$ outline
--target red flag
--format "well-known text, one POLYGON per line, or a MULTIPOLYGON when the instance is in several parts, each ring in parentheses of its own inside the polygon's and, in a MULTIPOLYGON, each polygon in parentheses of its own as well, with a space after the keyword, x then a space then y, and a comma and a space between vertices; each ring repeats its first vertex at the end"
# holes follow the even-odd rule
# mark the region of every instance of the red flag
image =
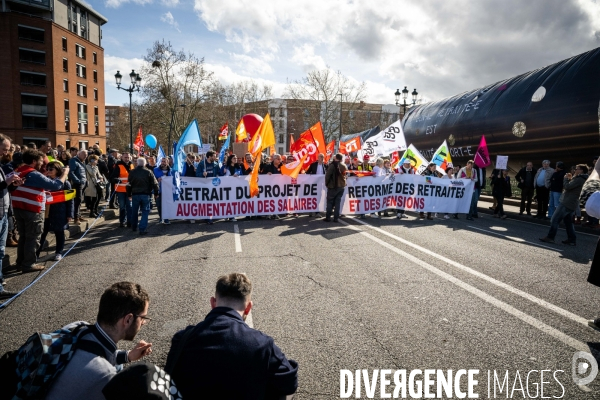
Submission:
POLYGON ((394 151, 391 156, 390 162, 392 170, 393 169, 395 169, 400 160, 399 153, 396 151, 394 151))
POLYGON ((361 149, 361 140, 359 136, 358 136, 346 142, 344 142, 340 141, 340 147, 339 149, 340 153, 345 154, 349 154, 352 152, 356 152, 361 149))
POLYGON ((139 153, 140 151, 143 147, 142 126, 140 124, 136 138, 134 141, 133 146, 134 150, 135 150, 139 153))
POLYGON ((335 141, 331 141, 326 147, 325 160, 325 162, 329 162, 330 159, 333 155, 335 148, 335 141))
POLYGON ((314 141, 311 131, 307 130, 301 134, 298 140, 291 146, 290 150, 294 156, 298 159, 304 159, 304 165, 303 169, 307 169, 310 164, 318 160, 318 151, 317 146, 314 141), (305 153, 308 155, 304 158, 305 153))
POLYGON ((479 167, 483 168, 490 165, 491 161, 488 150, 486 141, 484 136, 482 134, 482 137, 474 159, 475 164, 479 167))
POLYGON ((218 139, 221 140, 226 140, 228 136, 228 123, 226 123, 222 126, 224 127, 221 127, 218 139))
POLYGON ((326 149, 325 140, 321 122, 319 121, 309 129, 313 135, 313 139, 317 147, 318 151, 318 153, 323 154, 325 155, 327 150, 326 149))

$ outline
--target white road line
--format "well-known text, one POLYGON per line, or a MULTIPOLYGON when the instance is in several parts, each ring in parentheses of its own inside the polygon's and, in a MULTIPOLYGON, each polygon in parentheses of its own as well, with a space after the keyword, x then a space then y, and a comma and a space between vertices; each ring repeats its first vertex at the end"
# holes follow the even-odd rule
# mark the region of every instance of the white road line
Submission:
POLYGON ((562 316, 572 320, 587 327, 587 319, 570 312, 544 300, 509 285, 484 274, 480 272, 449 259, 436 253, 397 236, 383 230, 361 221, 360 219, 354 219, 355 221, 367 226, 376 231, 413 248, 438 259, 463 271, 469 273, 506 290, 512 293, 522 297, 538 305, 548 309, 562 316))
POLYGON ((493 231, 475 227, 473 226, 468 226, 468 227, 488 233, 503 237, 512 241, 519 243, 526 243, 526 244, 544 248, 560 252, 564 250, 554 247, 547 246, 524 240, 524 239, 514 237, 501 234, 493 231))
POLYGON ((345 224, 362 235, 370 239, 384 247, 406 258, 412 262, 460 287, 487 302, 508 313, 539 330, 551 336, 576 350, 589 352, 588 345, 567 335, 529 315, 498 299, 445 272, 444 272, 412 255, 403 251, 384 241, 366 232, 362 231, 359 227, 343 222, 345 224))
POLYGON ((242 252, 241 241, 238 224, 234 224, 234 232, 235 244, 236 252, 242 252))

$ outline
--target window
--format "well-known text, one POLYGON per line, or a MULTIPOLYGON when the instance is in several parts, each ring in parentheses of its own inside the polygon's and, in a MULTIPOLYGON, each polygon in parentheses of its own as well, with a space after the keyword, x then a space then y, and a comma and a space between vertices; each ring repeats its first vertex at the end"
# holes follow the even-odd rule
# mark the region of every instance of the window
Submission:
POLYGON ((87 90, 86 86, 81 84, 77 84, 77 95, 83 97, 87 97, 87 90))
POLYGON ((22 116, 22 129, 38 129, 43 130, 47 129, 47 117, 22 116))
POLYGON ((27 94, 21 93, 22 111, 22 115, 39 116, 47 116, 47 97, 44 95, 27 94))
POLYGON ((19 39, 33 41, 37 42, 44 43, 44 33, 45 33, 44 29, 36 28, 22 25, 18 25, 18 35, 19 39))
POLYGON ((20 71, 20 81, 21 85, 42 86, 46 87, 46 74, 32 72, 26 71, 20 71))
POLYGON ((284 122, 283 120, 279 120, 279 128, 282 129, 284 128, 284 122))
POLYGON ((87 106, 86 104, 78 103, 78 132, 82 134, 86 134, 87 132, 87 123, 88 121, 87 106))
POLYGON ((371 120, 371 113, 369 110, 366 114, 367 120, 369 123, 371 120))
POLYGON ((96 88, 94 88, 94 100, 98 100, 98 89, 96 88))
POLYGON ((62 47, 63 51, 67 51, 67 40, 64 36, 62 39, 62 47))
POLYGON ((81 11, 80 16, 80 36, 86 39, 87 39, 88 25, 87 12, 85 11, 81 11))
POLYGON ((93 80, 96 84, 97 82, 97 72, 95 69, 93 72, 93 80))
POLYGON ((68 72, 68 60, 65 58, 63 58, 63 70, 64 72, 68 72))
POLYGON ((43 95, 27 94, 23 93, 21 94, 22 110, 22 125, 23 129, 47 129, 47 97, 43 95))
POLYGON ((96 64, 97 64, 97 56, 96 52, 93 52, 93 63, 96 64))
POLYGON ((45 52, 36 50, 29 49, 19 48, 19 56, 21 62, 26 62, 45 65, 45 52))
POLYGON ((88 141, 79 141, 79 149, 83 150, 87 150, 88 146, 88 141))
POLYGON ((67 93, 69 92, 68 87, 68 81, 69 80, 65 79, 63 81, 63 91, 67 93))
POLYGON ((76 54, 79 58, 86 59, 85 47, 82 46, 78 44, 75 45, 76 53, 76 54))
POLYGON ((69 104, 69 100, 65 99, 64 102, 64 107, 65 127, 65 131, 68 132, 69 132, 70 128, 70 115, 69 104))
POLYGON ((355 114, 354 115, 354 110, 350 110, 349 112, 349 116, 352 120, 354 118, 355 114))
POLYGON ((283 153, 284 155, 284 148, 282 147, 278 147, 278 154, 282 155, 283 153))
POLYGON ((95 134, 98 135, 99 133, 99 120, 98 111, 98 107, 94 107, 94 116, 95 130, 95 134))
MULTIPOLYGON (((309 124, 308 122, 304 122, 304 130, 308 130, 309 128, 309 124)), ((326 129, 325 126, 322 128, 326 129)))
POLYGON ((278 143, 283 144, 284 142, 284 136, 283 134, 279 134, 278 137, 278 143))
POLYGON ((304 111, 304 115, 305 117, 309 117, 309 112, 308 108, 305 108, 304 111))
POLYGON ((270 116, 271 115, 273 117, 275 117, 276 110, 275 108, 271 108, 270 116))
POLYGON ((78 77, 82 78, 86 78, 86 67, 80 64, 76 64, 76 73, 78 77))
POLYGON ((285 114, 285 113, 283 108, 280 109, 280 115, 278 115, 282 118, 284 118, 285 114))

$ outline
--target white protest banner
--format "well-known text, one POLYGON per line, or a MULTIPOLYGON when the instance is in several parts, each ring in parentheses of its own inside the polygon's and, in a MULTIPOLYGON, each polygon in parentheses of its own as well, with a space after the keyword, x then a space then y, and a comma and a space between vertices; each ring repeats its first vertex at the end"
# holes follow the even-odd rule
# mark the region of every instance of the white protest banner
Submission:
MULTIPOLYGON (((161 196, 162 206, 162 217, 166 219, 216 219, 242 216, 265 215, 323 211, 325 207, 324 177, 317 175, 301 175, 296 179, 283 175, 259 175, 259 196, 251 198, 249 188, 250 175, 237 177, 198 178, 188 177, 181 177, 180 195, 178 200, 173 200, 173 196, 166 195, 161 196)), ((173 193, 172 179, 162 179, 161 184, 161 194, 173 193)))
POLYGON ((496 169, 498 169, 502 170, 507 169, 508 160, 508 156, 504 156, 498 155, 497 158, 496 165, 496 169))
POLYGON ((198 147, 198 153, 201 154, 205 154, 209 151, 211 150, 211 144, 204 144, 200 147, 198 147))
POLYGON ((343 204, 342 214, 362 214, 383 211, 387 209, 402 209, 419 212, 468 213, 474 188, 474 181, 465 179, 449 179, 409 174, 383 176, 377 177, 370 176, 361 178, 351 177, 347 178, 347 186, 342 200, 343 204))

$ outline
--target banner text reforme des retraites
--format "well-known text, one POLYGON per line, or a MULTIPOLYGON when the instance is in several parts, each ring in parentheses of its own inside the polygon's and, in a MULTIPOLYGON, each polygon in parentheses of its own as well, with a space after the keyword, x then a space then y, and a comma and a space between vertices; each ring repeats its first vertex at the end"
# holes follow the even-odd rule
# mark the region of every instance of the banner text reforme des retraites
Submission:
MULTIPOLYGON (((243 216, 319 212, 325 212, 327 193, 323 175, 301 175, 296 179, 283 175, 260 175, 259 180, 260 195, 250 199, 248 182, 249 176, 208 178, 181 178, 180 200, 174 201, 172 195, 173 185, 170 177, 161 181, 161 195, 163 219, 216 219, 243 216)), ((348 177, 347 184, 342 201, 342 213, 347 215, 369 213, 391 209, 403 209, 417 212, 468 213, 470 206, 474 182, 469 180, 433 178, 416 175, 390 175, 379 177, 348 177)))

